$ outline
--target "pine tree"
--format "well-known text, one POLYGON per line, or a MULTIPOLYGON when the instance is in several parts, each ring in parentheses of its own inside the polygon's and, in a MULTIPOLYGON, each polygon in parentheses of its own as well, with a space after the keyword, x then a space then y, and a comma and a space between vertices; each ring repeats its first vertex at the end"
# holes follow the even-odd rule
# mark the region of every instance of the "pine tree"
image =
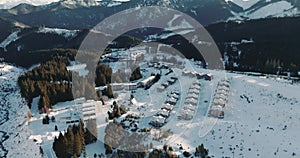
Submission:
POLYGON ((113 94, 112 86, 110 85, 108 85, 107 90, 107 95, 109 98, 113 98, 114 97, 113 94))
POLYGON ((74 149, 73 151, 74 147, 73 149, 74 143, 74 134, 71 127, 68 127, 66 135, 66 138, 69 143, 66 145, 66 150, 69 155, 73 155, 74 153, 74 149))
POLYGON ((83 142, 82 143, 82 139, 79 133, 77 133, 75 134, 74 143, 74 147, 73 151, 74 149, 74 154, 78 156, 81 154, 83 142))
POLYGON ((85 131, 85 143, 88 144, 95 142, 97 139, 97 127, 96 120, 94 119, 90 119, 88 120, 87 121, 87 127, 85 131))

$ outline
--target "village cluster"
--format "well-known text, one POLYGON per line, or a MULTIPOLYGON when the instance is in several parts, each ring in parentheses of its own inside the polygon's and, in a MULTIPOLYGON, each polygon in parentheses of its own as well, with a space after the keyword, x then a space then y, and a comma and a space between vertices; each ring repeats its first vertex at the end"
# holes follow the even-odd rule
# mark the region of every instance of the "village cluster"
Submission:
POLYGON ((210 117, 214 117, 222 119, 224 118, 224 112, 223 108, 225 107, 228 100, 228 94, 230 90, 230 80, 226 79, 224 79, 219 82, 218 81, 217 87, 214 94, 210 109, 209 108, 208 116, 210 117))
MULTIPOLYGON (((98 134, 103 133, 107 124, 112 121, 116 121, 129 133, 135 132, 140 133, 146 132, 150 134, 150 138, 155 135, 152 131, 169 131, 170 135, 165 139, 171 138, 172 134, 177 135, 176 130, 171 127, 179 122, 184 123, 194 119, 199 112, 203 113, 208 109, 208 116, 221 119, 224 118, 224 108, 227 101, 230 88, 230 81, 226 79, 220 81, 217 85, 217 89, 215 92, 210 85, 214 83, 214 75, 205 71, 201 72, 187 66, 182 58, 174 57, 180 65, 174 65, 174 63, 166 61, 151 61, 141 62, 139 65, 143 77, 134 81, 122 83, 113 82, 105 86, 96 87, 96 91, 101 95, 110 85, 114 94, 118 94, 113 98, 105 98, 101 101, 86 100, 83 98, 79 98, 72 101, 56 105, 54 109, 48 113, 49 117, 55 117, 56 121, 45 127, 47 131, 52 130, 55 124, 55 131, 59 131, 64 130, 67 126, 78 123, 81 118, 85 122, 91 119, 96 119, 98 134), (116 109, 124 109, 125 113, 118 114, 110 118, 108 113, 112 113, 116 109), (207 98, 213 94, 213 98, 207 98), (207 92, 208 95, 203 95, 207 92)), ((127 65, 129 60, 134 62, 144 57, 144 54, 139 51, 137 53, 131 52, 130 56, 120 53, 113 53, 102 56, 102 60, 111 66, 114 72, 116 72, 123 67, 118 67, 118 64, 127 65)), ((73 65, 69 71, 84 71, 84 66, 78 66, 79 62, 77 65, 73 65)), ((46 138, 41 138, 33 137, 41 142, 46 138)), ((30 126, 35 126, 37 122, 32 122, 30 126)), ((42 146, 47 147, 48 143, 42 146)), ((53 151, 49 149, 49 154, 53 151)))
POLYGON ((197 109, 198 104, 198 100, 201 87, 201 84, 199 80, 198 80, 194 82, 193 82, 189 89, 187 93, 187 98, 186 96, 185 101, 182 109, 179 115, 178 114, 178 119, 189 120, 191 120, 192 119, 194 114, 197 109))
POLYGON ((180 92, 176 91, 171 91, 169 95, 167 96, 167 100, 165 101, 163 106, 160 111, 156 113, 156 114, 149 123, 150 124, 153 126, 158 128, 163 126, 167 121, 168 117, 169 119, 170 113, 174 108, 174 107, 177 103, 180 98, 180 92))

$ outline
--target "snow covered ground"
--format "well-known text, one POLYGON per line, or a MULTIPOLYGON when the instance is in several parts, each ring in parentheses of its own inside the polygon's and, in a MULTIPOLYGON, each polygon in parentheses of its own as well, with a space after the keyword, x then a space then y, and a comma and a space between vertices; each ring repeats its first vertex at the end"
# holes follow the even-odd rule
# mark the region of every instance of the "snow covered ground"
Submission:
POLYGON ((21 31, 16 31, 12 33, 5 39, 5 40, 0 43, 0 47, 5 49, 3 50, 6 51, 7 51, 6 48, 10 43, 15 41, 19 39, 20 37, 19 38, 18 33, 21 31))
MULTIPOLYGON (((134 105, 130 105, 130 112, 143 117, 139 121, 138 128, 148 128, 153 126, 147 124, 152 116, 159 110, 167 96, 167 94, 173 90, 179 90, 181 93, 181 101, 175 105, 167 122, 161 129, 164 131, 171 130, 171 136, 157 141, 153 141, 153 135, 143 143, 148 144, 151 142, 157 147, 161 147, 165 144, 172 146, 175 152, 181 155, 183 151, 188 151, 193 152, 198 145, 202 143, 209 149, 209 152, 212 157, 291 157, 299 155, 300 137, 298 133, 300 125, 300 97, 298 93, 300 86, 299 84, 291 84, 291 82, 283 79, 271 77, 256 77, 232 73, 227 73, 223 71, 201 69, 192 62, 186 61, 186 69, 191 69, 201 73, 209 73, 213 75, 213 81, 208 81, 200 80, 201 86, 197 108, 194 116, 191 121, 178 120, 176 117, 183 108, 183 101, 190 85, 197 79, 181 75, 182 69, 178 69, 174 68, 174 72, 179 78, 179 85, 170 86, 163 92, 156 91, 160 84, 165 82, 168 77, 163 75, 160 81, 154 85, 147 91, 138 88, 134 94, 137 103, 134 105), (228 101, 224 109, 225 116, 224 119, 219 119, 207 117, 207 112, 210 106, 210 102, 217 83, 224 78, 229 78, 231 82, 228 101), (192 68, 187 68, 190 62, 192 68), (182 146, 185 150, 178 149, 182 146)), ((116 102, 127 105, 123 101, 129 98, 128 92, 123 91, 116 102)), ((141 69, 148 69, 144 75, 151 73, 151 69, 142 66, 141 69)))
POLYGON ((25 71, 25 70, 11 66, 0 62, 0 84, 1 82, 0 91, 0 108, 1 112, 0 119, 1 119, 0 126, 0 157, 7 157, 11 158, 24 157, 41 157, 40 153, 39 148, 32 140, 28 139, 30 136, 32 131, 28 128, 27 123, 27 113, 28 111, 27 104, 24 99, 21 98, 19 89, 16 84, 18 76, 25 71))
MULTIPOLYGON (((43 114, 39 114, 35 108, 31 110, 33 116, 28 123, 26 119, 27 111, 26 103, 20 96, 16 82, 17 78, 24 70, 7 65, 0 65, 2 75, 0 76, 1 84, 1 108, 0 137, 2 141, 0 145, 0 156, 18 157, 22 154, 28 157, 40 157, 39 150, 39 144, 42 148, 46 157, 53 157, 52 143, 55 136, 68 127, 68 120, 77 119, 88 111, 93 111, 93 118, 97 119, 98 141, 93 144, 87 145, 87 157, 93 157, 94 153, 98 154, 105 153, 103 142, 105 128, 108 123, 106 119, 108 111, 112 110, 111 106, 114 100, 120 105, 124 105, 131 110, 126 114, 132 114, 140 116, 137 125, 138 129, 153 128, 149 136, 141 143, 148 144, 153 143, 154 147, 161 148, 166 144, 172 147, 175 153, 182 156, 183 151, 195 152, 195 147, 203 143, 205 147, 209 149, 209 156, 214 157, 295 157, 300 156, 300 138, 299 134, 300 122, 300 98, 299 94, 300 85, 280 78, 264 76, 258 77, 234 73, 228 73, 223 71, 202 69, 194 61, 174 57, 178 60, 183 60, 184 68, 172 66, 172 72, 168 69, 158 70, 155 66, 140 62, 143 77, 140 81, 148 77, 153 73, 162 73, 161 79, 149 89, 139 88, 133 92, 124 90, 115 91, 119 96, 114 99, 110 99, 103 105, 99 102, 87 100, 80 98, 70 102, 58 103, 48 116, 55 116, 56 120, 48 125, 42 125, 43 114), (225 78, 230 79, 230 88, 225 106, 223 110, 225 114, 224 119, 207 117, 218 82, 225 78), (159 129, 153 127, 149 123, 161 109, 170 95, 171 91, 180 91, 179 99, 172 108, 170 115, 166 120, 166 124, 159 129), (190 120, 177 119, 183 111, 187 111, 185 102, 189 91, 196 91, 190 89, 196 81, 200 83, 199 93, 194 93, 197 104, 190 114, 194 117, 190 120), (187 71, 213 75, 211 81, 198 78, 182 74, 187 71), (158 89, 172 77, 178 77, 178 81, 161 91, 158 89), (158 137, 159 133, 169 131, 168 137, 158 137), (129 101, 131 93, 134 95, 133 104, 129 101), (59 126, 57 131, 53 130, 55 125, 59 126)), ((110 63, 115 73, 119 69, 123 69, 125 64, 119 63, 110 63)), ((119 122, 124 119, 125 115, 117 119, 119 122)), ((37 104, 37 97, 33 101, 33 106, 37 104)), ((158 58, 164 57, 162 54, 158 54, 158 58)), ((77 67, 78 71, 85 67, 77 67)), ((124 130, 131 131, 132 127, 124 130)), ((146 59, 153 59, 147 55, 146 59)), ((169 65, 165 61, 164 65, 169 65)))
POLYGON ((70 30, 55 28, 49 28, 45 27, 38 31, 38 33, 51 33, 61 35, 65 37, 66 38, 71 38, 76 37, 78 32, 80 31, 78 30, 70 30))
POLYGON ((248 9, 249 8, 261 0, 225 0, 226 2, 230 1, 238 5, 244 9, 248 9))
POLYGON ((293 8, 293 7, 290 2, 284 1, 278 1, 280 2, 272 3, 270 4, 264 7, 263 7, 256 11, 252 13, 250 13, 246 16, 249 17, 251 19, 265 18, 266 17, 283 13, 288 10, 293 8))

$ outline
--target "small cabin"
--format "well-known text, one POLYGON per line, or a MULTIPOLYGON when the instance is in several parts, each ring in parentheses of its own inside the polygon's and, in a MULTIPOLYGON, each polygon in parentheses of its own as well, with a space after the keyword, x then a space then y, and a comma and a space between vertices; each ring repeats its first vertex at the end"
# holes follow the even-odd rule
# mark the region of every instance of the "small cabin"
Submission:
POLYGON ((161 117, 155 117, 154 115, 153 119, 148 123, 151 125, 158 128, 161 127, 166 123, 165 118, 161 117))

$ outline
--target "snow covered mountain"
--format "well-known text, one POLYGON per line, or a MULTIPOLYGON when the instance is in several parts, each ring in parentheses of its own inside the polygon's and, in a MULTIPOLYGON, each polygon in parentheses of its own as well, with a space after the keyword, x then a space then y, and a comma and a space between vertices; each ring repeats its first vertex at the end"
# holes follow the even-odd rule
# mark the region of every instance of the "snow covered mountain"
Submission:
POLYGON ((221 21, 234 20, 259 19, 260 18, 275 17, 298 16, 300 4, 298 1, 290 0, 243 0, 62 0, 48 4, 37 6, 31 1, 28 0, 23 3, 10 9, 0 10, 0 16, 3 16, 7 18, 16 20, 30 26, 43 25, 50 27, 69 29, 80 29, 91 28, 104 19, 104 18, 121 11, 131 8, 137 8, 145 6, 160 6, 169 7, 178 10, 187 14, 194 18, 202 24, 207 25, 221 21))
POLYGON ((46 5, 36 6, 29 4, 21 4, 10 9, 6 10, 0 10, 0 15, 10 19, 14 19, 30 26, 43 25, 50 27, 54 27, 68 29, 77 29, 90 28, 94 26, 106 17, 121 11, 131 8, 137 8, 145 6, 161 6, 173 8, 183 12, 193 17, 204 25, 226 20, 230 17, 235 16, 231 13, 236 13, 242 11, 243 9, 237 5, 231 2, 226 2, 222 0, 150 0, 100 0, 102 1, 94 0, 63 0, 46 5))
POLYGON ((60 1, 58 0, 1 0, 0 5, 0 9, 8 9, 18 5, 22 3, 25 3, 37 6, 40 5, 51 4, 49 3, 60 1))
POLYGON ((243 0, 224 0, 228 2, 230 1, 238 5, 244 9, 244 11, 239 13, 232 13, 236 16, 229 18, 230 20, 239 19, 258 19, 270 17, 288 17, 299 16, 300 12, 299 11, 299 2, 292 0, 255 0, 251 1, 243 0))

